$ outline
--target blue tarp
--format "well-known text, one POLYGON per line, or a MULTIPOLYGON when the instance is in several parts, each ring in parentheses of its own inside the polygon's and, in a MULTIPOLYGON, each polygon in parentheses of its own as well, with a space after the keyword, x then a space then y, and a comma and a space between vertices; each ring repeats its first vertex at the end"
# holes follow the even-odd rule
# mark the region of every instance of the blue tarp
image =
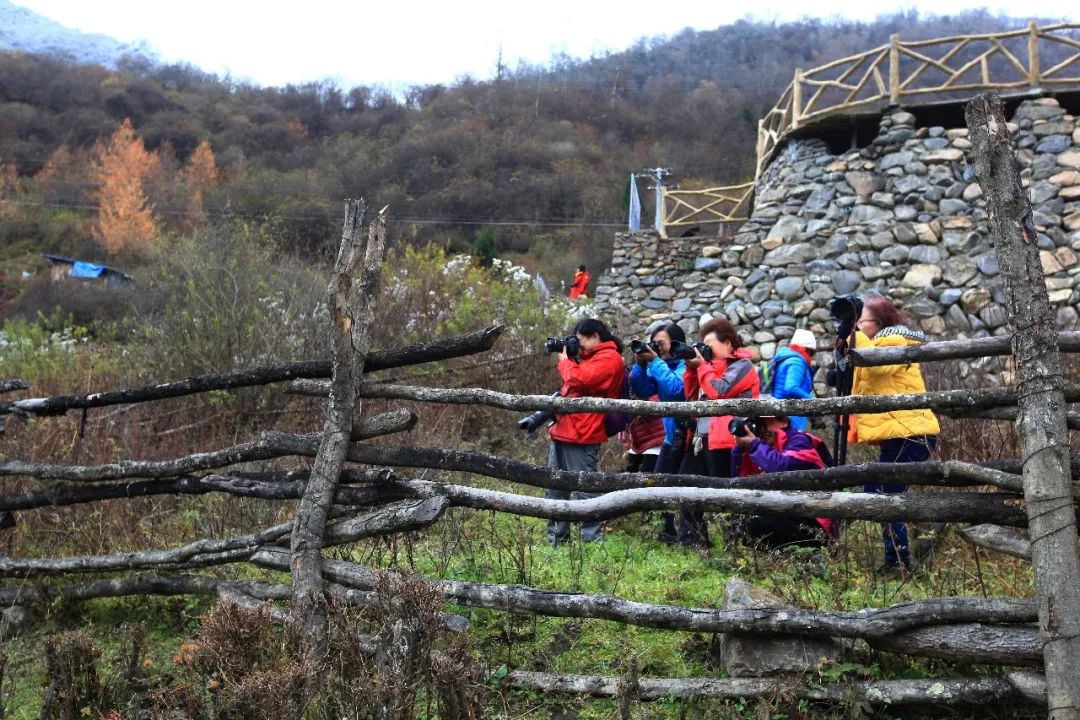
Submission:
POLYGON ((93 279, 101 277, 106 270, 105 266, 79 261, 75 261, 72 265, 71 272, 72 277, 93 279))

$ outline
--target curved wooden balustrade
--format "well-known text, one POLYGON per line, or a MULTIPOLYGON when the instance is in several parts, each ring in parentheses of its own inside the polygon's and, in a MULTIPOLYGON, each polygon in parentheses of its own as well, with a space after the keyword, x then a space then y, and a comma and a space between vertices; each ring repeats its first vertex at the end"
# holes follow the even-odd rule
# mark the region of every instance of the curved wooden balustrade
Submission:
MULTIPOLYGON (((1059 24, 1040 27, 1032 21, 1026 29, 998 33, 957 36, 904 42, 895 34, 887 44, 807 70, 795 69, 793 80, 758 125, 756 177, 765 169, 779 146, 791 133, 812 122, 865 109, 905 103, 924 104, 933 100, 961 99, 974 92, 993 89, 1005 93, 1036 93, 1080 83, 1080 24, 1059 24)), ((665 229, 707 223, 739 221, 749 219, 754 182, 742 185, 664 193, 665 229)))

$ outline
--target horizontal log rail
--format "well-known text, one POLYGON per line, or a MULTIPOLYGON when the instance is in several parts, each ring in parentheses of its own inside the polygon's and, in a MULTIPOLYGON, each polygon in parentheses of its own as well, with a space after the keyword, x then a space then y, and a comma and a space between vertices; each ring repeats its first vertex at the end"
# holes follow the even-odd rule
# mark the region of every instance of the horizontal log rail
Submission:
MULTIPOLYGON (((586 595, 536 589, 527 586, 481 583, 452 580, 429 581, 453 604, 530 615, 605 620, 654 629, 703 633, 738 632, 853 638, 866 641, 871 647, 925 657, 951 658, 963 662, 1037 665, 1041 649, 1035 629, 1028 627, 1035 614, 1034 604, 1026 600, 990 600, 979 598, 946 598, 905 603, 881 610, 839 611, 802 610, 797 608, 711 609, 641 603, 605 595, 586 595)), ((341 586, 367 590, 374 587, 374 571, 348 561, 326 560, 323 574, 341 586)), ((287 570, 287 559, 278 549, 256 552, 251 561, 268 569, 287 570)))
MULTIPOLYGON (((1017 405, 1016 389, 1009 388, 967 389, 881 396, 853 396, 806 399, 737 399, 658 403, 649 401, 584 397, 568 398, 546 395, 516 395, 479 388, 435 388, 364 382, 359 393, 366 398, 407 400, 442 404, 481 405, 519 411, 543 410, 560 413, 591 412, 615 412, 648 417, 760 416, 773 415, 825 416, 840 414, 877 413, 926 408, 934 410, 957 409, 978 409, 1017 405)), ((328 391, 324 385, 301 381, 290 384, 291 391, 303 394, 322 395, 328 391)), ((1065 393, 1067 402, 1080 401, 1080 386, 1068 384, 1065 393)))
MULTIPOLYGON (((738 514, 777 514, 798 517, 846 518, 859 520, 991 523, 1011 527, 1026 527, 1026 514, 1015 497, 988 493, 918 493, 890 494, 689 488, 643 488, 616 491, 591 499, 557 500, 428 481, 399 481, 383 501, 404 495, 409 498, 369 509, 338 506, 339 519, 327 531, 326 544, 346 544, 363 538, 408 532, 434 524, 449 506, 509 513, 525 517, 573 521, 613 519, 636 512, 684 507, 738 514)), ((258 549, 285 540, 291 529, 287 523, 246 535, 220 540, 203 539, 169 550, 126 552, 92 556, 23 559, 0 557, 0 577, 35 577, 63 574, 194 568, 244 562, 258 549)))
POLYGON ((525 671, 510 671, 501 682, 506 687, 556 694, 581 695, 602 698, 630 697, 643 701, 704 698, 733 699, 749 697, 792 697, 804 700, 850 704, 854 702, 886 707, 907 705, 970 706, 1007 702, 1012 703, 1023 700, 1024 696, 1010 681, 1007 676, 989 676, 970 678, 941 678, 918 680, 855 681, 826 686, 791 678, 641 678, 629 683, 622 677, 609 677, 593 675, 570 675, 525 671))
MULTIPOLYGON (((893 365, 960 359, 972 359, 986 357, 1011 355, 1011 335, 993 337, 931 342, 918 345, 876 348, 867 347, 850 349, 852 365, 865 367, 893 365)), ((1058 344, 1061 351, 1067 353, 1080 352, 1080 331, 1067 331, 1058 333, 1058 344)))
MULTIPOLYGON (((331 374, 331 361, 300 362, 284 365, 235 370, 228 372, 195 376, 177 381, 125 389, 85 394, 24 399, 0 403, 0 415, 16 413, 40 416, 62 415, 69 411, 168 399, 219 390, 235 389, 303 379, 329 378, 331 374)), ((494 325, 479 331, 390 350, 371 353, 364 364, 365 373, 461 357, 489 350, 501 334, 503 325, 494 325)))

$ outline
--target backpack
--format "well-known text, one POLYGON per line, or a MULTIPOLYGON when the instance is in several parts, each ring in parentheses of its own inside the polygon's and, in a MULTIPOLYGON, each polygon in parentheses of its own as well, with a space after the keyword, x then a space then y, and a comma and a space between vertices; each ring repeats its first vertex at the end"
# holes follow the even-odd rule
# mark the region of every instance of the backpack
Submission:
POLYGON ((782 358, 775 357, 767 362, 765 365, 758 368, 758 372, 761 385, 760 393, 775 397, 774 389, 778 370, 780 366, 784 361, 797 359, 789 355, 788 357, 782 358))
POLYGON ((812 441, 814 450, 816 451, 826 467, 835 467, 835 461, 826 443, 820 438, 808 432, 801 431, 810 437, 812 441))
MULTIPOLYGON (((604 414, 604 425, 608 437, 615 436, 627 429, 635 416, 619 412, 610 412, 604 414)), ((625 365, 623 367, 623 375, 618 399, 631 399, 632 397, 629 372, 625 365)))
POLYGON ((760 382, 760 392, 763 394, 773 396, 773 392, 775 385, 776 375, 779 364, 778 358, 774 357, 765 364, 759 367, 758 371, 760 382))

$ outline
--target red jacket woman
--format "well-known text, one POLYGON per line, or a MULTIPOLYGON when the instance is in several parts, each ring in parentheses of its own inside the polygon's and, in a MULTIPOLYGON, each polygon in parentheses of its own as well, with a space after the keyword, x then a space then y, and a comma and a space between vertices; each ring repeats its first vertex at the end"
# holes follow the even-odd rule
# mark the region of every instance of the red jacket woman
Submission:
MULTIPOLYGON (((624 362, 615 341, 602 341, 586 350, 584 345, 578 362, 568 358, 560 359, 557 369, 563 381, 560 393, 563 397, 594 397, 619 398, 624 378, 624 362)), ((575 413, 557 416, 556 422, 549 430, 550 437, 555 440, 581 445, 603 443, 607 438, 603 413, 575 413)))
MULTIPOLYGON (((751 361, 752 353, 744 347, 727 350, 728 356, 714 359, 710 362, 704 362, 695 369, 688 368, 684 381, 688 398, 692 398, 690 390, 699 391, 709 400, 744 398, 757 398, 760 393, 760 378, 751 361)), ((712 416, 709 421, 708 446, 709 450, 726 450, 734 448, 736 442, 728 429, 729 422, 733 416, 712 416)))
POLYGON ((574 276, 572 285, 569 292, 569 298, 573 300, 587 297, 587 293, 590 277, 585 265, 579 267, 574 276))
MULTIPOLYGON (((568 358, 565 348, 560 354, 557 368, 563 383, 560 394, 565 397, 594 397, 617 398, 621 393, 625 372, 621 350, 621 343, 599 319, 587 318, 575 324, 574 333, 582 349, 578 358, 568 358)), ((575 471, 593 471, 597 469, 600 448, 607 436, 603 413, 573 413, 559 415, 549 431, 551 441, 548 464, 551 469, 575 471)), ((570 524, 565 521, 549 520, 547 526, 547 541, 555 546, 567 541, 570 535, 570 524)), ((604 525, 602 521, 589 521, 582 524, 582 540, 597 541, 603 538, 604 525)), ((571 493, 565 490, 545 488, 545 497, 552 499, 570 499, 571 493)), ((577 491, 572 495, 573 499, 588 499, 596 494, 577 491)))

